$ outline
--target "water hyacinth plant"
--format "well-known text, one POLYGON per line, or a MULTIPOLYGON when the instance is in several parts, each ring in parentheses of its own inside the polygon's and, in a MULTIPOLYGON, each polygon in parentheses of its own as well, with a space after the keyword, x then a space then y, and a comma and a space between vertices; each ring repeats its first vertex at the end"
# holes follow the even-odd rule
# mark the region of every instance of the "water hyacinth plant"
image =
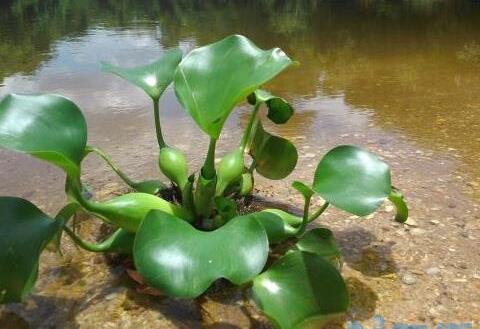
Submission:
POLYGON ((128 178, 102 150, 88 144, 86 122, 80 110, 72 101, 57 95, 7 95, 0 103, 0 144, 2 148, 23 152, 63 169, 66 176, 65 189, 69 203, 55 216, 48 216, 27 200, 5 196, 0 197, 0 303, 23 302, 35 285, 40 254, 50 241, 58 239, 63 231, 80 247, 93 252, 131 254, 136 269, 145 282, 170 297, 196 298, 206 291, 214 281, 223 278, 234 284, 250 287, 255 302, 276 328, 319 328, 332 319, 346 312, 349 305, 347 288, 340 273, 341 255, 332 232, 325 228, 308 229, 308 224, 316 220, 330 205, 355 215, 364 216, 375 212, 387 198, 397 207, 396 221, 404 222, 409 214, 401 192, 392 187, 389 167, 373 154, 352 145, 338 146, 328 152, 320 161, 311 182, 294 182, 293 186, 304 198, 304 213, 300 217, 278 209, 268 209, 241 215, 237 211, 237 200, 252 193, 255 173, 273 180, 283 179, 294 170, 298 156, 296 148, 290 141, 267 132, 260 121, 259 111, 265 107, 269 121, 284 125, 295 112, 286 100, 261 89, 263 85, 295 63, 281 49, 262 50, 244 36, 232 35, 218 42, 193 50, 182 59, 182 53, 177 49, 167 51, 155 62, 141 67, 123 68, 104 63, 102 69, 113 73, 144 90, 152 100, 157 139, 159 147, 158 168, 173 184, 173 197, 161 198, 168 185, 157 180, 135 182, 128 178), (167 144, 162 133, 159 106, 159 99, 172 82, 177 97, 183 108, 210 139, 203 166, 196 172, 191 171, 182 152, 167 144), (101 202, 86 197, 81 179, 82 162, 89 153, 97 153, 135 191, 101 202), (215 150, 225 122, 237 105, 245 100, 252 106, 250 117, 238 145, 215 165, 215 150), (87 242, 77 235, 68 221, 78 211, 85 211, 115 228, 115 232, 100 243, 87 242), (270 265, 266 267, 270 246, 287 241, 293 241, 291 248, 270 265), (325 203, 317 209, 310 209, 313 197, 321 197, 325 203))

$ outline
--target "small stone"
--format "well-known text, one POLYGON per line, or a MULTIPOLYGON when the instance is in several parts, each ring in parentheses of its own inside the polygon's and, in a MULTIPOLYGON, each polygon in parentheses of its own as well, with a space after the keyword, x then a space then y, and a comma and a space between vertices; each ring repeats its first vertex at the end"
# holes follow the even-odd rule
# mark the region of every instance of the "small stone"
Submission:
POLYGON ((435 220, 430 220, 430 224, 434 225, 438 225, 440 222, 441 221, 435 220))
POLYGON ((410 233, 415 236, 421 235, 425 233, 426 231, 420 228, 415 228, 411 230, 410 233))
POLYGON ((390 205, 389 205, 385 207, 385 211, 388 212, 392 212, 394 209, 394 207, 390 205))
POLYGON ((404 283, 408 285, 412 285, 416 283, 416 281, 417 281, 415 276, 409 273, 405 273, 402 277, 403 284, 404 283))
POLYGON ((440 269, 437 267, 431 267, 426 270, 426 273, 431 276, 435 276, 439 274, 440 274, 440 269))
POLYGON ((411 227, 418 227, 418 224, 413 218, 409 217, 405 223, 403 223, 411 227))

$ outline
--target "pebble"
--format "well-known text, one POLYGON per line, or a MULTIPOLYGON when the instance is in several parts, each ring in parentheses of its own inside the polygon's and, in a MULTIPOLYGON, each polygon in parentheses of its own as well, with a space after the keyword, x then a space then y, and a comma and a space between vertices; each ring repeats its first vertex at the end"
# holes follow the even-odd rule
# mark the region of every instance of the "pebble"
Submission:
POLYGON ((430 220, 430 224, 434 225, 438 225, 440 222, 441 221, 435 220, 430 220))
POLYGON ((418 224, 413 218, 409 217, 405 223, 403 223, 411 227, 418 227, 418 224))
POLYGON ((403 284, 404 283, 408 285, 412 285, 416 283, 416 281, 417 281, 415 276, 409 273, 405 273, 402 277, 403 284))
POLYGON ((431 267, 426 270, 426 273, 431 276, 435 276, 439 274, 440 274, 440 269, 437 267, 431 267))
POLYGON ((415 236, 421 235, 425 233, 426 231, 420 228, 415 228, 411 230, 410 233, 415 236))

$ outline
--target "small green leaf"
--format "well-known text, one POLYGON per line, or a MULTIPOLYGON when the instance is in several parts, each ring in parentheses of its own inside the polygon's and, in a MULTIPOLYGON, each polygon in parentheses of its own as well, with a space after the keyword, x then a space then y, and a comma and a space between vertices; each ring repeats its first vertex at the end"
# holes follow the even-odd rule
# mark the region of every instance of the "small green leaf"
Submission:
POLYGON ((338 269, 340 269, 342 265, 342 254, 337 244, 333 234, 329 229, 325 228, 316 228, 311 230, 304 234, 301 238, 295 245, 292 250, 297 250, 304 251, 316 254, 323 257, 331 263, 338 269))
POLYGON ((409 212, 408 207, 403 195, 398 189, 392 188, 392 190, 388 198, 394 205, 396 208, 396 214, 395 219, 397 222, 404 223, 408 220, 409 212))
POLYGON ((321 328, 328 322, 342 314, 348 309, 349 301, 347 289, 342 277, 335 267, 318 255, 309 252, 295 251, 286 254, 269 269, 254 279, 253 290, 253 298, 258 306, 272 321, 276 328, 287 329, 321 328))
POLYGON ((298 231, 298 227, 302 222, 302 218, 295 216, 281 210, 277 209, 267 209, 260 212, 248 214, 252 217, 258 221, 264 228, 267 234, 270 243, 279 243, 287 239, 287 238, 295 236, 298 231))
POLYGON ((28 201, 17 197, 0 197, 0 303, 21 302, 30 292, 35 284, 38 272, 38 264, 40 255, 42 251, 47 244, 56 234, 61 229, 62 221, 56 221, 45 214, 34 205, 28 201))
POLYGON ((233 200, 229 198, 225 197, 216 197, 215 200, 216 207, 219 217, 220 215, 222 219, 225 223, 226 222, 233 218, 237 216, 237 203, 233 200))
POLYGON ((43 95, 24 95, 12 94, 6 96, 0 103, 0 147, 26 153, 38 158, 49 162, 65 170, 68 175, 76 177, 80 172, 80 163, 83 158, 87 140, 87 128, 85 120, 79 109, 72 101, 60 96, 47 94, 43 95))
POLYGON ((273 95, 267 91, 259 89, 253 93, 248 96, 248 102, 253 105, 260 103, 266 103, 268 110, 267 117, 273 122, 277 124, 283 124, 287 122, 294 113, 293 107, 284 99, 280 97, 273 95))
POLYGON ((153 209, 161 210, 167 213, 174 215, 187 221, 193 221, 193 216, 188 210, 153 195, 144 193, 128 193, 103 202, 87 202, 87 210, 99 215, 108 221, 124 229, 129 232, 135 232, 142 221, 149 211, 153 209))
POLYGON ((256 126, 255 133, 250 148, 250 153, 255 161, 255 168, 259 174, 267 178, 274 180, 282 179, 288 176, 295 168, 298 158, 298 154, 294 145, 286 139, 272 135, 264 130, 262 125, 259 121, 256 126))
POLYGON ((268 241, 264 230, 260 224, 248 216, 236 217, 220 228, 211 232, 198 231, 185 221, 160 211, 151 211, 143 221, 137 233, 134 245, 134 259, 136 267, 142 277, 150 285, 170 296, 185 298, 194 298, 200 295, 216 280, 220 278, 225 278, 237 285, 248 282, 264 268, 268 255, 268 241))
POLYGON ((165 51, 161 58, 147 65, 130 68, 126 68, 118 67, 108 63, 102 62, 101 65, 101 69, 106 72, 110 72, 128 81, 134 85, 142 89, 153 99, 158 99, 173 80, 174 74, 175 71, 182 58, 182 53, 180 49, 172 49, 165 51))
POLYGON ((218 139, 225 121, 235 106, 262 85, 270 80, 293 63, 283 51, 278 48, 267 50, 260 49, 244 36, 232 35, 218 42, 193 50, 182 60, 175 74, 175 90, 178 98, 183 106, 203 131, 213 138, 218 139))
POLYGON ((328 152, 321 160, 316 170, 313 185, 313 189, 324 199, 333 205, 341 209, 359 216, 365 216, 375 211, 389 195, 391 191, 391 182, 390 171, 388 165, 372 154, 357 147, 349 145, 343 145, 335 148, 328 152))
POLYGON ((138 182, 133 182, 132 186, 135 190, 139 192, 144 193, 155 195, 159 193, 167 188, 163 183, 158 180, 148 180, 144 181, 138 182))
POLYGON ((295 181, 292 183, 292 187, 298 191, 300 193, 301 193, 305 200, 311 197, 315 194, 315 190, 314 192, 311 187, 308 186, 302 182, 299 181, 295 181))

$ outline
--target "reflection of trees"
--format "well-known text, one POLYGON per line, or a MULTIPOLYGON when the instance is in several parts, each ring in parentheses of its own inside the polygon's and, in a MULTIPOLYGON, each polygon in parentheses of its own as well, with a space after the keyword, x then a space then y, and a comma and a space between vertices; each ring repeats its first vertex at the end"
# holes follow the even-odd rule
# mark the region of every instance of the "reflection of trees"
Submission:
MULTIPOLYGON (((380 125, 391 125, 430 145, 446 144, 463 151, 465 141, 476 141, 480 136, 480 129, 466 129, 479 124, 480 84, 478 72, 478 45, 480 41, 480 4, 469 1, 447 1, 342 0, 334 1, 300 0, 127 0, 116 1, 86 0, 81 1, 59 0, 9 0, 0 3, 0 79, 16 72, 32 72, 47 57, 54 42, 61 37, 82 35, 88 28, 97 26, 134 28, 143 27, 153 29, 152 22, 156 22, 160 27, 159 41, 165 46, 175 46, 184 41, 200 44, 206 44, 232 33, 241 33, 250 37, 262 47, 280 46, 293 58, 301 62, 299 67, 289 70, 271 83, 267 88, 290 99, 315 97, 319 92, 329 95, 344 94, 347 102, 356 107, 367 107, 375 111, 374 118, 380 125)), ((299 124, 308 126, 309 117, 299 124)), ((474 150, 480 152, 479 145, 474 150)))

